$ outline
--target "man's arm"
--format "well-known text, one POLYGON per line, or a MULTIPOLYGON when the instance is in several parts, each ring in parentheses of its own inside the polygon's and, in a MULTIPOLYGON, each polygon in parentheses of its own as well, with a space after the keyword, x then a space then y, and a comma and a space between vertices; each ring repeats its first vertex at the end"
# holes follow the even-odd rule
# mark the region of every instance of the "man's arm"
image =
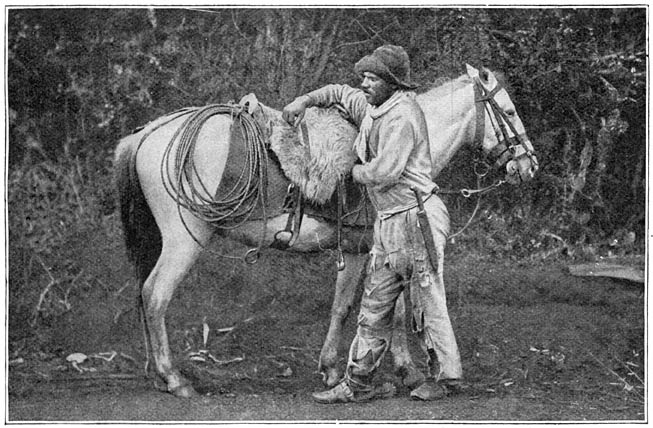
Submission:
POLYGON ((303 117, 306 109, 310 107, 328 107, 335 104, 341 105, 347 112, 356 125, 360 125, 366 111, 368 105, 363 92, 346 85, 328 85, 321 88, 296 98, 295 100, 284 107, 282 114, 283 119, 287 121, 290 125, 295 126, 299 124, 303 117))

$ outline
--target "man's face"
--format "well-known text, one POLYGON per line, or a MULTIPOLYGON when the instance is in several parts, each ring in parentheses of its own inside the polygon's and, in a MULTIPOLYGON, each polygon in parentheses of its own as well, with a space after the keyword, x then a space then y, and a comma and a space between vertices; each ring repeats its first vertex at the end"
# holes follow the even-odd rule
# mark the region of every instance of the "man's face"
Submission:
POLYGON ((370 72, 363 72, 363 80, 361 84, 361 88, 364 92, 368 103, 376 107, 382 104, 397 90, 396 86, 387 82, 375 74, 370 72))

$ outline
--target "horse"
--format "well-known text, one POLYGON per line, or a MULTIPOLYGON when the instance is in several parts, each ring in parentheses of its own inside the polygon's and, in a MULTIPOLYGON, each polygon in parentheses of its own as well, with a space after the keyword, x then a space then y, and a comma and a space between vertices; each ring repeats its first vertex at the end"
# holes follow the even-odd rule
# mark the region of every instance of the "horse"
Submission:
MULTIPOLYGON (((296 130, 281 119, 281 113, 260 103, 251 94, 243 98, 237 108, 214 107, 184 109, 158 119, 120 140, 115 152, 114 169, 126 248, 140 287, 141 314, 145 332, 147 355, 153 354, 156 372, 165 383, 167 391, 178 397, 193 397, 196 393, 192 385, 174 366, 165 325, 165 314, 174 292, 215 233, 258 246, 243 256, 246 261, 255 261, 261 248, 280 242, 294 251, 319 251, 335 244, 339 251, 339 265, 329 328, 320 356, 318 367, 327 386, 335 384, 339 377, 337 352, 344 321, 353 305, 356 286, 366 258, 355 254, 356 250, 339 244, 355 240, 343 238, 348 228, 342 228, 341 191, 344 176, 354 163, 350 150, 357 130, 339 115, 322 113, 322 109, 309 109, 300 128, 296 130), (318 181, 329 184, 318 191, 305 181, 300 187, 301 196, 311 195, 314 215, 302 216, 302 209, 281 210, 293 185, 291 172, 284 169, 269 143, 273 135, 304 135, 298 146, 311 155, 310 139, 334 132, 349 145, 347 150, 337 149, 344 159, 335 173, 317 172, 318 181), (331 215, 319 215, 319 209, 331 206, 331 215), (338 208, 333 216, 334 198, 338 208)), ((538 167, 533 147, 508 93, 489 69, 467 66, 467 73, 447 83, 416 95, 427 120, 434 179, 459 149, 469 142, 485 155, 484 161, 506 169, 505 182, 515 184, 532 179, 538 167)), ((404 324, 405 304, 401 297, 397 304, 394 336, 391 349, 396 367, 405 374, 405 384, 420 380, 408 350, 404 324)), ((303 171, 294 179, 301 180, 303 171)))

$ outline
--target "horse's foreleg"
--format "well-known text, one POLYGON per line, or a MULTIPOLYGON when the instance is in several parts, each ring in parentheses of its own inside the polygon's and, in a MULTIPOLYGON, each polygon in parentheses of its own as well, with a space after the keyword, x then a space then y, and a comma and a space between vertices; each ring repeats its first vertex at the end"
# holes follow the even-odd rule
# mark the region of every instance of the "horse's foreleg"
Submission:
POLYGON ((166 383, 168 391, 179 397, 190 397, 197 394, 188 381, 174 368, 165 323, 165 314, 174 292, 200 254, 201 247, 189 237, 184 242, 164 243, 162 252, 153 270, 143 285, 142 293, 146 324, 157 373, 166 383))
POLYGON ((398 298, 395 307, 393 323, 393 336, 390 350, 392 354, 396 372, 402 379, 403 384, 409 388, 413 388, 424 382, 424 375, 416 368, 409 351, 406 329, 406 310, 405 293, 402 292, 398 298))
POLYGON ((328 332, 321 350, 318 367, 318 371, 322 374, 323 382, 330 387, 336 384, 340 379, 340 374, 337 368, 338 358, 338 350, 342 335, 342 327, 352 308, 356 292, 363 270, 364 265, 367 259, 366 255, 357 255, 345 253, 345 269, 338 272, 335 288, 334 298, 332 306, 330 323, 328 332))

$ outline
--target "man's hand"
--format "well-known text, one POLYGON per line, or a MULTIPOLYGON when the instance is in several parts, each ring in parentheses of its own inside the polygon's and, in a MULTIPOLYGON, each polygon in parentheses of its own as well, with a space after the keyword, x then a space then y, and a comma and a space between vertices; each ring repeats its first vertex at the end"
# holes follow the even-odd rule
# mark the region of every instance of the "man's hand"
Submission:
POLYGON ((284 107, 282 114, 282 118, 288 123, 292 126, 296 126, 300 123, 304 116, 306 108, 310 107, 310 98, 306 96, 300 96, 290 103, 284 107))

